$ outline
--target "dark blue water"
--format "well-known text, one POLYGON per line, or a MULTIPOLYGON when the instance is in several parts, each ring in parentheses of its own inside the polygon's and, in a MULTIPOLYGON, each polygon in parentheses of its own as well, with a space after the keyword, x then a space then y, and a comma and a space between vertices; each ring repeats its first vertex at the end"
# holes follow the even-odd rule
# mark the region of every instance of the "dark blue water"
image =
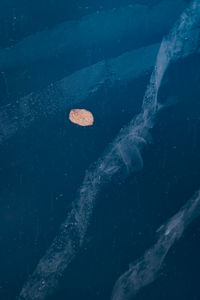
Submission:
MULTIPOLYGON (((75 106, 71 102, 64 110, 33 122, 28 128, 18 130, 15 134, 1 143, 0 152, 0 300, 16 300, 22 287, 57 234, 61 223, 65 220, 84 177, 85 172, 102 154, 118 133, 141 109, 142 100, 151 75, 150 69, 140 77, 124 84, 110 84, 109 80, 103 84, 100 89, 87 97, 80 103, 75 106), (69 122, 68 117, 70 109, 78 107, 88 109, 93 113, 95 121, 92 127, 79 127, 69 122)), ((54 300, 105 300, 110 299, 113 287, 119 276, 127 270, 129 263, 135 261, 155 242, 157 229, 180 209, 200 186, 200 101, 200 56, 196 52, 170 65, 166 73, 159 94, 159 102, 164 103, 166 99, 173 97, 177 99, 176 103, 160 111, 156 118, 156 125, 150 130, 151 140, 142 153, 144 166, 139 172, 124 176, 119 174, 103 187, 99 194, 83 245, 76 256, 59 280, 59 284, 55 291, 45 299, 54 300)), ((20 40, 39 31, 52 28, 65 21, 75 20, 98 11, 107 10, 137 3, 151 6, 158 5, 159 0, 131 0, 105 1, 101 0, 53 1, 22 1, 10 0, 0 2, 0 43, 2 48, 15 46, 20 40)), ((200 274, 200 221, 198 217, 187 229, 180 240, 172 246, 161 268, 157 279, 138 293, 134 299, 143 300, 149 299, 158 300, 176 299, 189 300, 200 300, 199 282, 200 274)), ((32 92, 36 93, 49 84, 66 76, 67 67, 54 57, 50 68, 44 68, 49 61, 8 70, 0 69, 0 92, 1 108, 32 92), (31 80, 27 77, 31 74, 31 80)), ((81 69, 84 64, 74 54, 73 63, 77 61, 76 70, 81 69)), ((154 43, 157 37, 155 32, 150 32, 148 44, 154 43)), ((119 54, 125 52, 121 43, 118 48, 119 54)), ((98 54, 90 59, 98 62, 98 54)), ((128 48, 131 43, 127 40, 128 48)), ((108 58, 112 56, 109 51, 108 58)))

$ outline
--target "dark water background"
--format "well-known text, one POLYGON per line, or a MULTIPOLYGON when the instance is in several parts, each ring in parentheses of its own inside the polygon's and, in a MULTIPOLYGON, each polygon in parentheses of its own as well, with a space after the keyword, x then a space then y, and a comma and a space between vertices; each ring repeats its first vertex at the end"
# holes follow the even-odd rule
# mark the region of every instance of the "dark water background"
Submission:
MULTIPOLYGON (((140 257, 155 240, 155 230, 179 209, 200 186, 200 70, 200 56, 192 55, 187 59, 180 61, 169 68, 159 95, 161 100, 171 95, 176 95, 180 102, 157 115, 157 124, 152 131, 152 143, 146 147, 143 155, 144 167, 142 171, 125 179, 113 181, 101 191, 83 249, 67 269, 55 294, 47 299, 52 300, 105 300, 110 299, 111 291, 116 280, 127 268, 129 263, 140 257)), ((95 94, 83 102, 81 106, 93 112, 95 120, 94 127, 84 128, 75 126, 68 121, 69 110, 34 124, 27 130, 22 130, 1 145, 0 152, 0 300, 15 300, 23 284, 57 233, 61 223, 65 218, 82 180, 86 169, 97 159, 123 126, 129 122, 136 113, 140 111, 143 96, 150 77, 150 73, 133 82, 122 87, 109 88, 106 84, 95 94)), ((11 46, 26 36, 68 20, 75 20, 97 10, 107 9, 135 3, 149 3, 150 1, 79 0, 75 1, 57 0, 30 1, 2 0, 0 4, 0 39, 1 47, 11 46)), ((142 300, 165 300, 169 299, 196 300, 200 299, 199 281, 200 275, 200 221, 198 218, 186 231, 181 239, 170 251, 161 270, 161 274, 157 280, 138 294, 135 299, 142 300)), ((3 104, 13 101, 17 95, 9 84, 10 93, 6 88, 5 79, 9 80, 9 74, 0 74, 0 97, 3 104)), ((160 1, 154 0, 152 4, 160 1)))

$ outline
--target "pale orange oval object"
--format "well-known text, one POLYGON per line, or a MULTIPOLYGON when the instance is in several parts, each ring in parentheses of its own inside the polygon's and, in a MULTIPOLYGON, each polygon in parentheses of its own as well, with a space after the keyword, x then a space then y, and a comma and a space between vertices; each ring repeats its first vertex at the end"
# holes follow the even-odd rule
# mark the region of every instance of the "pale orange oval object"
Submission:
POLYGON ((91 112, 84 109, 73 109, 70 111, 69 118, 71 122, 81 126, 89 126, 93 125, 94 121, 94 118, 91 112))

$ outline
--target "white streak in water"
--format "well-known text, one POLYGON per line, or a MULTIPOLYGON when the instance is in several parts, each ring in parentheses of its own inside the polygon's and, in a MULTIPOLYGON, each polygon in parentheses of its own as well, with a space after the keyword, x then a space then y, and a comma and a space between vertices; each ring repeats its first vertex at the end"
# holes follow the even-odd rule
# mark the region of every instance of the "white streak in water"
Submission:
POLYGON ((184 231, 187 227, 196 217, 200 216, 200 189, 192 199, 187 202, 180 210, 177 214, 176 214, 158 230, 159 234, 159 237, 156 243, 149 249, 145 252, 144 256, 135 262, 130 265, 129 270, 124 273, 117 281, 114 287, 112 296, 112 300, 126 300, 131 299, 144 287, 153 282, 156 278, 164 260, 168 252, 173 245, 182 235, 184 231))
POLYGON ((131 121, 130 125, 123 129, 107 150, 101 159, 100 159, 87 171, 81 187, 74 203, 73 207, 66 220, 61 227, 60 232, 44 256, 39 262, 35 270, 26 283, 23 288, 18 299, 34 300, 42 300, 56 288, 59 279, 82 245, 86 234, 93 211, 97 197, 102 185, 109 181, 115 174, 124 170, 127 174, 132 171, 135 172, 141 169, 143 165, 141 152, 148 138, 149 130, 153 127, 156 114, 158 112, 157 97, 160 85, 165 72, 171 60, 175 59, 183 55, 185 41, 189 36, 192 29, 200 19, 200 0, 197 0, 184 12, 168 36, 162 43, 157 58, 155 69, 151 77, 150 83, 146 91, 142 107, 142 111, 135 119, 131 121))
MULTIPOLYGON (((175 241, 182 235, 183 231, 192 220, 200 214, 200 192, 198 192, 193 199, 186 204, 167 224, 162 226, 158 231, 162 233, 156 244, 149 250, 145 254, 141 259, 130 267, 128 271, 121 276, 116 283, 113 291, 112 300, 123 300, 130 299, 143 287, 151 283, 155 279, 158 272, 167 253, 175 241)), ((192 2, 191 6, 183 13, 180 19, 167 37, 163 41, 160 48, 157 59, 157 62, 145 95, 143 107, 144 111, 142 117, 148 125, 151 124, 152 118, 156 109, 158 91, 165 72, 170 61, 180 55, 183 50, 184 44, 184 40, 188 38, 193 25, 199 22, 200 18, 200 1, 198 0, 192 2)), ((140 117, 139 119, 139 125, 140 123, 140 117)))

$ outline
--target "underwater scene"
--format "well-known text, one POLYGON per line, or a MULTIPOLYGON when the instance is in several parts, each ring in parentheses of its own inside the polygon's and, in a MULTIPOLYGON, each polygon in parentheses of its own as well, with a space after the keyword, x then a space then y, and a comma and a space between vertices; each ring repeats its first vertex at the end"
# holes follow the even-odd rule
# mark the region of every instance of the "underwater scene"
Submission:
POLYGON ((0 0, 0 300, 200 300, 200 102, 200 0, 50 0, 34 1, 0 0))

